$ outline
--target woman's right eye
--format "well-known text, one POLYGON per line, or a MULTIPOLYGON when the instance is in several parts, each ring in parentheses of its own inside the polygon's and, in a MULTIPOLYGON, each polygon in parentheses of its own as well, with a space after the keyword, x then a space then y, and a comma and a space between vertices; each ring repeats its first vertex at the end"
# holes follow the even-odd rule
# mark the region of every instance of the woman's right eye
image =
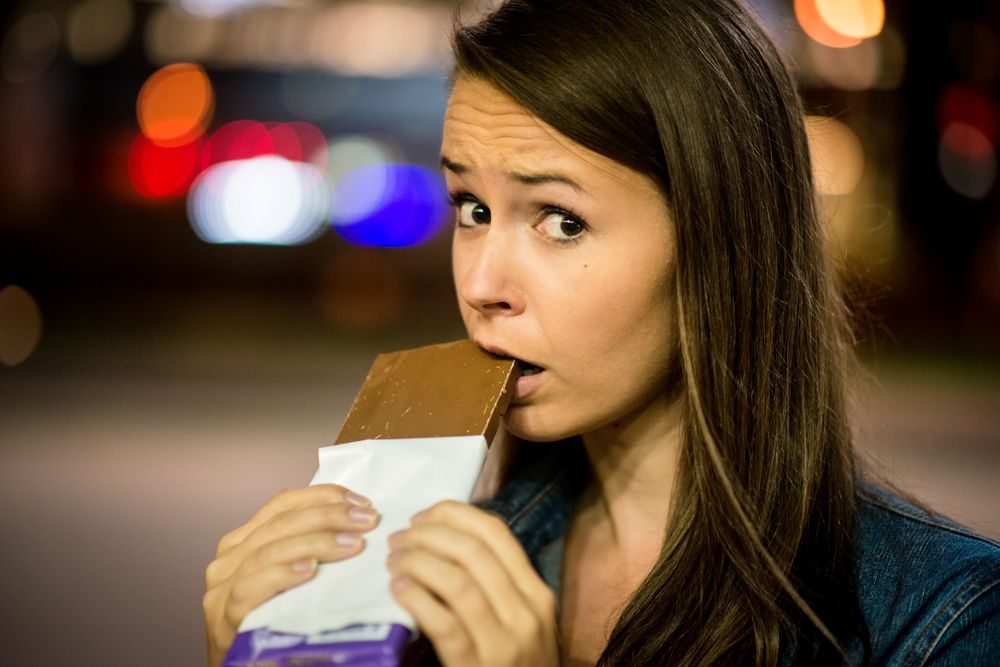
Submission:
POLYGON ((480 202, 469 199, 455 201, 455 205, 457 208, 457 224, 462 227, 471 227, 484 224, 489 224, 491 218, 490 209, 480 202))

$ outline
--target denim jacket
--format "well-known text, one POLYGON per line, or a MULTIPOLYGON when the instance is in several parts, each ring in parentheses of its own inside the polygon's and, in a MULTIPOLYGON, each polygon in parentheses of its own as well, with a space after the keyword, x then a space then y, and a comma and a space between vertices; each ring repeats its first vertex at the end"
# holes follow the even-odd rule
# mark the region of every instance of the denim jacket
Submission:
MULTIPOLYGON (((856 535, 859 607, 870 639, 870 665, 900 667, 1000 667, 1000 545, 961 526, 908 503, 866 482, 859 483, 856 535)), ((570 462, 573 458, 554 453, 535 463, 481 506, 503 517, 523 546, 541 577, 558 595, 563 552, 563 539, 574 503, 582 488, 584 476, 570 462)), ((795 637, 784 643, 782 666, 810 664, 795 648, 795 637)), ((862 664, 860 648, 852 656, 854 664, 862 664)))

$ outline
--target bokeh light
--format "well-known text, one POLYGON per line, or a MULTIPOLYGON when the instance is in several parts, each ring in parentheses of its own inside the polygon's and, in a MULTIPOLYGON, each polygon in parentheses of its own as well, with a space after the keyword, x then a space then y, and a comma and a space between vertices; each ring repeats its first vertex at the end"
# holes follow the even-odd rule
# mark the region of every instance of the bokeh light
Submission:
POLYGON ((129 151, 128 166, 130 179, 137 192, 148 198, 166 198, 184 194, 189 188, 197 174, 201 140, 194 141, 176 146, 164 146, 153 142, 141 133, 136 136, 129 151))
POLYGON ((326 229, 329 195, 322 173, 314 165, 288 160, 276 155, 266 155, 250 159, 221 162, 210 167, 200 175, 191 190, 188 200, 188 213, 192 226, 199 238, 210 243, 248 243, 270 245, 299 245, 314 239, 326 229))
POLYGON ((797 20, 802 29, 809 37, 823 45, 835 48, 846 48, 855 46, 862 41, 858 38, 845 35, 833 29, 824 19, 819 12, 816 0, 794 0, 793 10, 797 20))
POLYGON ((214 107, 214 95, 211 84, 203 68, 198 65, 189 63, 176 63, 160 68, 147 79, 138 95, 137 112, 139 125, 143 132, 151 141, 164 146, 174 146, 187 143, 202 135, 210 122, 214 107))
POLYGON ((811 116, 806 118, 806 125, 812 162, 815 187, 820 194, 833 195, 845 195, 854 191, 861 179, 864 170, 865 158, 861 142, 853 130, 840 121, 829 117, 811 116))
POLYGON ((986 136, 989 142, 995 145, 997 140, 998 120, 998 111, 996 103, 979 89, 967 84, 957 83, 948 87, 942 96, 938 109, 938 126, 941 133, 954 123, 961 123, 978 129, 982 134, 986 136))
POLYGON ((363 2, 343 2, 329 7, 322 21, 321 59, 326 66, 346 74, 360 76, 393 77, 425 71, 439 64, 446 44, 440 15, 425 8, 403 4, 367 1, 363 2))
POLYGON ((995 147, 987 135, 978 128, 961 122, 953 122, 946 129, 939 144, 938 161, 942 176, 947 184, 956 192, 969 199, 983 199, 990 193, 996 181, 997 175, 997 156, 995 147))
POLYGON ((854 91, 866 90, 874 87, 879 78, 882 62, 882 56, 879 42, 875 40, 866 40, 854 46, 846 48, 831 48, 810 39, 809 47, 810 59, 816 72, 827 84, 843 90, 854 91))
POLYGON ((332 198, 331 220, 338 235, 353 244, 362 246, 401 247, 416 245, 428 240, 441 230, 447 215, 446 190, 441 176, 437 171, 414 165, 402 164, 369 164, 355 168, 343 176, 336 184, 332 198))
POLYGON ((823 22, 833 30, 841 35, 851 38, 859 38, 863 39, 875 36, 882 30, 885 19, 885 8, 883 0, 815 0, 816 9, 823 22))
POLYGON ((206 169, 211 166, 222 162, 236 160, 244 160, 275 153, 274 139, 266 126, 261 122, 249 120, 236 120, 225 124, 212 133, 202 152, 201 168, 206 169))
POLYGON ((880 73, 874 88, 885 90, 897 89, 901 85, 906 66, 907 54, 905 41, 898 31, 890 24, 886 24, 881 33, 871 41, 879 45, 880 49, 880 73))
POLYGON ((0 290, 0 362, 8 366, 15 366, 23 362, 31 356, 40 341, 42 330, 41 312, 34 298, 22 288, 16 285, 9 285, 0 290))
POLYGON ((224 27, 218 20, 207 20, 179 10, 172 4, 166 4, 157 8, 153 9, 144 27, 143 36, 145 51, 150 62, 160 64, 166 64, 182 61, 207 62, 216 45, 225 34, 224 27))
POLYGON ((326 174, 327 181, 332 189, 342 177, 355 168, 368 164, 382 164, 399 160, 398 151, 391 146, 370 136, 360 135, 344 135, 330 141, 328 147, 326 174))
POLYGON ((89 65, 101 64, 109 60, 119 53, 126 43, 131 33, 133 22, 133 11, 130 3, 125 0, 86 0, 75 5, 68 15, 66 40, 68 52, 78 62, 89 65))
POLYGON ((328 160, 327 152, 328 148, 326 139, 321 130, 312 124, 300 121, 265 124, 272 141, 274 154, 284 157, 289 160, 311 163, 321 171, 325 170, 328 160))
POLYGON ((51 14, 40 12, 25 15, 11 24, 6 33, 0 46, 0 63, 5 78, 12 83, 23 83, 39 77, 54 60, 58 49, 60 37, 59 25, 51 14))
POLYGON ((205 17, 217 17, 248 9, 255 6, 274 4, 269 0, 179 0, 178 4, 185 11, 193 15, 205 17))

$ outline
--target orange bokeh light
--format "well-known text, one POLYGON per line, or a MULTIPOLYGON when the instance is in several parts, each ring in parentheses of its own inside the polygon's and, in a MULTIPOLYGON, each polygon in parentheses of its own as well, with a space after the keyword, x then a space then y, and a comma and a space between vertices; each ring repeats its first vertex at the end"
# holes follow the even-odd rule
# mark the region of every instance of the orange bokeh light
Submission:
POLYGON ((849 38, 865 39, 878 35, 884 26, 885 16, 885 8, 883 0, 815 0, 815 5, 822 20, 834 31, 849 38))
POLYGON ((192 63, 175 63, 159 69, 148 78, 140 91, 137 103, 137 115, 140 128, 145 136, 158 145, 170 147, 189 143, 203 134, 210 121, 214 108, 214 93, 210 82, 203 68, 192 63))
POLYGON ((860 39, 843 34, 832 28, 821 15, 817 6, 817 0, 794 0, 794 12, 797 20, 806 34, 815 41, 826 46, 836 48, 847 48, 855 46, 861 43, 860 39))

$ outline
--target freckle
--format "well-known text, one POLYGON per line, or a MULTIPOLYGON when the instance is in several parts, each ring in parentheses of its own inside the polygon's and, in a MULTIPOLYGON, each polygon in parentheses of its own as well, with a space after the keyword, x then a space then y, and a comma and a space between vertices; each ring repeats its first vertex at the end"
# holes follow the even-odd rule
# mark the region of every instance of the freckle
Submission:
POLYGON ((588 268, 588 264, 584 264, 583 267, 584 269, 588 268))

